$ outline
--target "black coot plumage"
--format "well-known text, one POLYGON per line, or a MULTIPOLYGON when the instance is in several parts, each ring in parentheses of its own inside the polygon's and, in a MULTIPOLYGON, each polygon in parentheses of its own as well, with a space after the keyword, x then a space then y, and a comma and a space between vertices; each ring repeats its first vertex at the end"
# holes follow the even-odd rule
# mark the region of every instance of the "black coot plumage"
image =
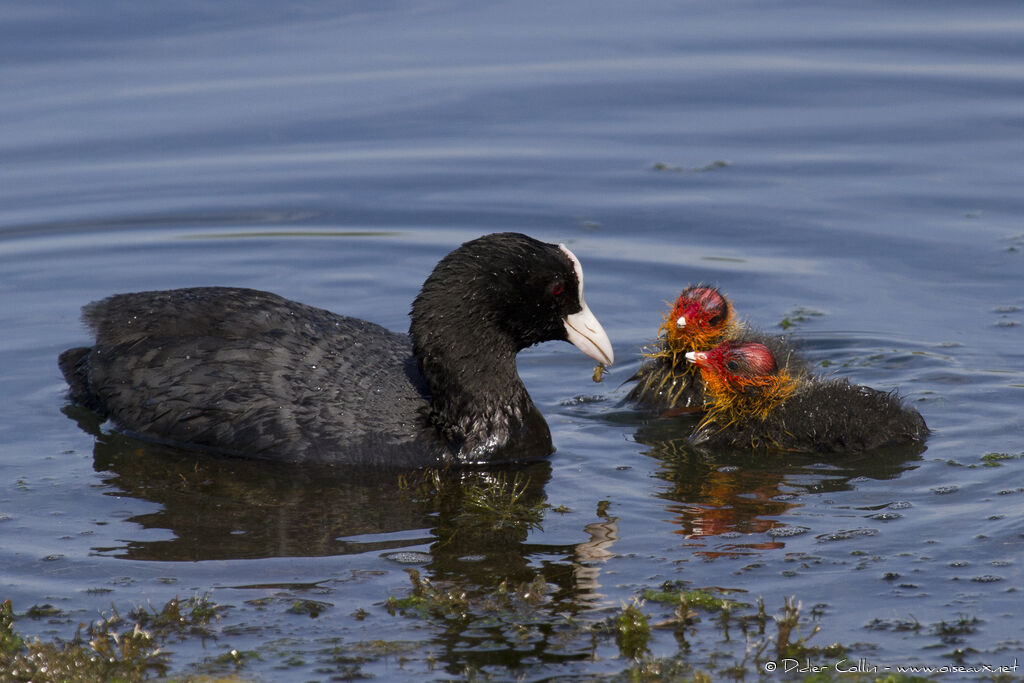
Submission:
POLYGON ((705 387, 707 413, 690 440, 706 447, 764 448, 823 453, 851 453, 872 450, 886 446, 923 441, 930 433, 919 411, 904 406, 898 394, 852 384, 844 379, 825 379, 809 374, 801 364, 791 365, 777 363, 777 354, 766 345, 758 342, 728 341, 710 350, 687 353, 687 358, 699 368, 705 387))
POLYGON ((543 458, 553 451, 549 429, 518 376, 514 357, 523 348, 548 340, 568 340, 602 365, 614 362, 610 341, 583 298, 583 274, 578 259, 567 249, 512 232, 485 236, 463 244, 439 262, 413 303, 409 336, 376 325, 250 289, 210 287, 114 295, 84 307, 84 318, 96 338, 94 346, 69 349, 59 359, 72 399, 110 418, 118 428, 142 438, 231 455, 287 461, 402 468, 543 458))

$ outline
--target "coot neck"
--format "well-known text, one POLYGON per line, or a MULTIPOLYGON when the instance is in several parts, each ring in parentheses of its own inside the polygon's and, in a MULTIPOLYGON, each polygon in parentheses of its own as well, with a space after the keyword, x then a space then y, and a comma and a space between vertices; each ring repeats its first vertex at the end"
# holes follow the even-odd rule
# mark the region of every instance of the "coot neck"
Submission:
POLYGON ((456 458, 463 462, 480 462, 492 459, 495 453, 523 437, 525 431, 544 431, 543 438, 549 441, 546 425, 533 404, 517 372, 515 358, 519 349, 510 336, 485 316, 462 316, 453 311, 446 315, 433 311, 428 315, 429 323, 419 319, 415 305, 410 332, 418 365, 431 393, 429 421, 447 443, 456 458))

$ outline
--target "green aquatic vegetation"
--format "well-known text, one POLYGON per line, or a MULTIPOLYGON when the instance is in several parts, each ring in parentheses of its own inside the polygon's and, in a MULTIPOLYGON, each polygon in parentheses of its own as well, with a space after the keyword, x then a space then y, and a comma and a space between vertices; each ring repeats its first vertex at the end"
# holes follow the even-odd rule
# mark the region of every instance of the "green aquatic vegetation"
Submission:
POLYGON ((409 568, 405 570, 409 576, 412 586, 410 594, 402 599, 390 596, 384 606, 390 614, 414 612, 421 617, 433 615, 444 617, 466 617, 469 606, 469 600, 467 592, 457 587, 446 589, 437 587, 427 578, 422 577, 418 570, 409 568))
POLYGON ((1005 463, 1010 461, 1024 459, 1024 452, 1016 453, 991 452, 985 454, 980 457, 980 463, 974 463, 966 464, 954 459, 948 459, 945 461, 947 465, 957 467, 965 467, 969 469, 973 469, 979 467, 1001 467, 1005 463))
POLYGON ((150 605, 146 607, 139 607, 129 612, 129 617, 143 627, 151 630, 163 636, 176 635, 182 638, 185 634, 210 635, 207 626, 219 617, 226 607, 214 604, 207 595, 198 595, 182 600, 176 598, 170 599, 159 611, 150 605))
MULTIPOLYGON (((761 598, 757 600, 756 609, 751 612, 752 605, 719 599, 717 617, 699 629, 695 610, 682 614, 688 608, 681 603, 676 608, 676 618, 656 625, 658 627, 674 624, 681 652, 672 657, 654 658, 634 654, 635 663, 617 676, 615 680, 635 681, 676 680, 708 681, 713 680, 745 680, 751 671, 772 672, 779 661, 820 661, 823 672, 805 680, 833 681, 829 662, 841 661, 845 656, 845 649, 840 643, 815 648, 807 643, 820 629, 816 623, 808 636, 802 635, 800 626, 805 620, 800 603, 793 597, 785 599, 780 615, 770 616, 761 598), (730 643, 729 629, 737 626, 742 630, 746 645, 741 657, 736 657, 735 651, 716 651, 713 646, 707 649, 711 629, 718 629, 717 645, 730 643), (696 661, 688 643, 680 626, 683 622, 692 636, 703 636, 705 662, 696 661), (774 634, 769 627, 772 623, 775 627, 774 634)), ((616 618, 616 622, 632 626, 641 603, 635 601, 616 618)), ((684 592, 664 591, 647 591, 659 599, 654 604, 671 604, 668 596, 686 596, 684 592)), ((701 591, 689 591, 696 604, 710 605, 706 595, 700 595, 701 591)), ((819 608, 814 613, 820 617, 823 611, 819 608)))
POLYGON ((685 660, 675 657, 658 658, 644 657, 627 669, 609 680, 614 681, 622 681, 626 683, 660 683, 664 681, 686 681, 694 683, 711 683, 716 679, 685 660))
POLYGON ((528 582, 521 583, 512 588, 509 587, 507 579, 502 581, 497 588, 496 593, 503 596, 507 602, 509 596, 520 602, 530 605, 537 605, 545 601, 547 595, 550 589, 542 574, 537 574, 534 579, 528 582))
POLYGON ((321 613, 334 606, 330 603, 306 599, 298 599, 293 601, 287 611, 294 614, 305 615, 311 618, 315 618, 319 617, 321 613))
POLYGON ((621 613, 614 618, 614 630, 616 642, 623 657, 637 658, 648 651, 648 642, 650 638, 651 628, 647 618, 641 610, 643 602, 635 599, 628 605, 623 604, 621 613))
POLYGON ((33 605, 25 611, 25 616, 29 618, 36 619, 50 617, 59 615, 62 611, 47 603, 40 605, 33 605))
POLYGON ((715 612, 723 610, 731 611, 734 607, 748 605, 717 596, 709 590, 703 589, 691 590, 673 589, 671 582, 666 582, 659 590, 645 589, 642 593, 642 597, 646 600, 670 604, 681 603, 692 609, 700 609, 711 612, 715 612))
POLYGON ((1024 457, 1024 452, 1015 454, 1005 453, 999 453, 993 452, 985 454, 981 458, 982 462, 982 466, 989 467, 1000 467, 1004 461, 1016 460, 1024 457))
POLYGON ((725 168, 731 165, 728 161, 721 160, 717 160, 702 166, 687 169, 680 165, 663 162, 656 162, 651 165, 651 169, 655 171, 681 173, 688 171, 698 173, 713 171, 725 168))
POLYGON ((468 619, 474 615, 489 615, 501 619, 510 617, 524 608, 531 608, 545 601, 550 589, 542 574, 537 574, 531 581, 510 585, 507 579, 502 581, 491 591, 482 595, 471 595, 459 586, 444 587, 436 586, 429 579, 422 576, 417 569, 405 569, 409 576, 412 586, 409 596, 401 598, 390 596, 384 604, 389 614, 414 614, 425 618, 430 616, 468 619))
POLYGON ((724 641, 730 641, 730 626, 733 620, 734 610, 751 606, 746 603, 742 603, 721 597, 706 589, 684 590, 671 582, 667 582, 658 590, 645 589, 642 593, 643 599, 658 603, 675 605, 674 615, 667 620, 657 623, 658 627, 673 627, 678 641, 682 644, 686 644, 686 628, 699 621, 697 610, 718 614, 718 622, 724 641))
POLYGON ((14 618, 12 604, 10 600, 5 600, 0 606, 0 659, 21 651, 25 646, 24 640, 13 630, 14 618))
POLYGON ((785 331, 799 324, 807 321, 813 317, 819 317, 825 315, 823 312, 808 308, 798 307, 784 316, 777 325, 785 331))
MULTIPOLYGON (((732 600, 733 591, 716 588, 694 589, 681 580, 640 591, 629 601, 603 614, 594 611, 574 612, 560 593, 560 587, 538 572, 528 581, 505 580, 486 588, 463 585, 407 568, 410 583, 407 592, 359 612, 362 620, 388 619, 387 614, 423 621, 413 628, 430 628, 432 640, 330 638, 307 642, 299 636, 277 639, 276 630, 254 649, 219 648, 206 659, 186 665, 191 672, 169 680, 238 682, 239 672, 257 660, 277 669, 330 672, 345 680, 372 676, 367 666, 385 664, 425 674, 440 666, 453 676, 468 679, 502 678, 501 667, 510 675, 528 674, 538 653, 550 662, 591 662, 617 650, 622 660, 600 676, 619 681, 694 680, 749 680, 785 659, 822 667, 804 681, 890 681, 905 683, 921 679, 851 675, 835 665, 848 657, 842 644, 813 646, 828 611, 821 604, 805 611, 795 598, 787 598, 774 614, 759 597, 753 604, 732 600), (460 654, 454 656, 442 645, 457 642, 460 654), (665 651, 674 635, 677 649, 665 651)), ((173 638, 208 637, 208 627, 229 608, 214 604, 206 595, 173 600, 158 608, 138 607, 123 617, 114 611, 92 624, 83 624, 73 640, 45 642, 17 634, 11 602, 0 604, 0 681, 116 681, 167 680, 172 654, 163 648, 173 638)), ((979 657, 964 641, 983 628, 982 620, 962 614, 923 626, 915 619, 876 619, 864 625, 866 630, 898 632, 905 638, 928 638, 952 649, 939 656, 969 665, 979 657)), ((242 607, 258 623, 267 605, 256 599, 242 607)), ((286 614, 295 603, 294 598, 274 600, 286 614)))
POLYGON ((502 473, 484 480, 472 482, 466 487, 462 510, 456 517, 456 521, 466 524, 492 530, 513 529, 542 530, 541 523, 547 503, 543 501, 529 501, 527 494, 530 479, 521 476, 518 472, 510 478, 502 473))
POLYGON ((864 627, 870 630, 882 630, 905 631, 919 632, 922 627, 921 623, 912 615, 905 619, 873 619, 864 627))
POLYGON ((808 641, 820 631, 820 625, 815 624, 809 634, 805 636, 801 634, 800 623, 802 604, 796 600, 794 595, 785 599, 781 614, 774 617, 777 629, 775 644, 778 657, 796 659, 805 658, 811 655, 822 655, 830 657, 842 656, 844 650, 838 643, 819 648, 807 646, 808 641))
MULTIPOLYGON (((382 605, 390 614, 421 619, 432 628, 439 629, 438 636, 445 641, 456 639, 469 655, 464 659, 460 657, 457 668, 463 676, 472 680, 484 671, 474 669, 489 662, 497 666, 513 666, 539 649, 551 661, 579 659, 589 654, 592 648, 589 643, 593 636, 588 623, 577 622, 572 614, 558 609, 551 599, 552 588, 541 573, 536 574, 532 580, 522 582, 506 579, 486 590, 471 589, 445 582, 434 582, 414 570, 406 569, 413 587, 405 597, 392 596, 382 605)), ((421 642, 416 662, 431 667, 435 665, 428 652, 424 654, 421 642)), ((606 635, 610 630, 606 628, 601 632, 606 635)))
POLYGON ((39 639, 24 639, 14 631, 14 615, 11 601, 7 600, 0 607, 0 682, 15 681, 32 681, 38 683, 73 681, 133 681, 142 680, 151 674, 164 675, 167 669, 167 656, 154 636, 137 623, 128 625, 116 610, 89 624, 80 626, 72 640, 47 642, 39 639))
POLYGON ((976 618, 961 614, 954 620, 949 622, 944 621, 940 621, 934 624, 932 628, 934 633, 945 643, 957 643, 962 642, 962 636, 972 634, 977 630, 977 625, 981 622, 976 618))
MULTIPOLYGON (((182 640, 190 636, 210 637, 206 626, 220 615, 224 608, 215 604, 205 595, 181 600, 174 598, 158 609, 148 606, 141 606, 131 610, 125 618, 115 609, 89 624, 80 624, 75 636, 69 640, 56 639, 51 642, 23 638, 14 629, 14 611, 10 600, 4 601, 0 607, 0 683, 11 681, 30 681, 44 683, 52 681, 136 681, 167 674, 169 653, 162 647, 172 637, 182 640)), ((23 615, 29 619, 60 613, 48 605, 34 605, 23 615)))
POLYGON ((260 652, 252 651, 243 651, 232 649, 208 659, 196 667, 204 675, 196 679, 190 676, 183 680, 190 681, 203 680, 211 683, 225 681, 236 681, 241 680, 234 677, 233 673, 223 677, 222 673, 234 670, 234 674, 248 661, 261 660, 260 652))

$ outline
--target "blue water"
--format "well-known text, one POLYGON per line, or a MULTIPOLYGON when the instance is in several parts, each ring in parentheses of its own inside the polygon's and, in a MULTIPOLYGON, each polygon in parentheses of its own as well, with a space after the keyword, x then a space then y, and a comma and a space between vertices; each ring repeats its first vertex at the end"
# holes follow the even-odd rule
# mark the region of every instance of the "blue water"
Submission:
MULTIPOLYGON (((385 679, 459 678, 477 670, 500 679, 612 674, 631 664, 608 641, 593 656, 542 638, 528 656, 488 640, 481 625, 453 635, 435 621, 389 615, 383 602, 408 593, 407 558, 433 581, 484 593, 506 578, 524 582, 540 571, 553 587, 546 613, 603 619, 644 590, 671 581, 735 589, 776 611, 790 594, 824 616, 812 644, 839 642, 877 665, 1009 664, 1024 657, 1021 641, 1024 460, 981 467, 985 453, 1024 454, 1024 10, 1018 2, 462 3, 423 3, 5 3, 0 10, 0 407, 0 593, 21 613, 33 605, 52 603, 65 617, 18 620, 23 633, 65 637, 101 611, 205 593, 230 608, 216 640, 173 647, 175 672, 234 649, 303 652, 308 664, 285 670, 296 680, 326 679, 331 638, 351 645, 378 638, 407 642, 404 658, 367 657, 360 671, 385 679), (618 363, 600 386, 592 383, 590 362, 568 344, 548 343, 521 354, 519 369, 559 448, 547 464, 531 469, 531 496, 553 506, 526 538, 468 536, 455 512, 387 485, 322 481, 297 473, 160 451, 107 433, 98 439, 68 416, 55 356, 88 338, 78 319, 80 305, 114 292, 214 284, 256 287, 404 331, 409 305, 434 262, 464 240, 506 229, 569 245, 585 266, 587 300, 614 342, 618 363), (669 300, 688 282, 718 283, 752 323, 773 330, 782 319, 802 317, 791 331, 821 371, 903 394, 935 430, 926 448, 842 460, 696 456, 680 446, 680 425, 646 419, 618 405, 669 300), (950 643, 930 627, 962 614, 979 619, 973 631, 950 643), (300 597, 332 604, 315 619, 286 611, 300 597), (892 627, 911 616, 923 626, 916 632, 892 627)), ((282 654, 244 664, 241 676, 280 681, 282 654)), ((650 657, 680 653, 670 631, 655 630, 650 657)), ((685 656, 699 665, 717 645, 706 643, 685 656)))

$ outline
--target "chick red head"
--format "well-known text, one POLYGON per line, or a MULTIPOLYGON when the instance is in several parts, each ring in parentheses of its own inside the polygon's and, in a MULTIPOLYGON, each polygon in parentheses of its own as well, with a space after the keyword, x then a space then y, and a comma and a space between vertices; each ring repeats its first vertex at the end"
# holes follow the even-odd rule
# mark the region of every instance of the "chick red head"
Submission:
POLYGON ((731 342, 727 341, 710 350, 704 351, 688 352, 686 356, 687 360, 697 365, 703 371, 722 376, 726 380, 739 383, 776 372, 777 365, 773 354, 765 345, 753 342, 731 342))
POLYGON ((784 369, 780 369, 770 349, 762 344, 754 342, 725 342, 710 350, 686 353, 687 360, 699 368, 705 385, 709 414, 706 419, 722 420, 727 423, 754 416, 762 420, 778 405, 792 394, 797 382, 784 369))
POLYGON ((729 302, 719 290, 709 286, 700 285, 689 287, 681 292, 661 328, 665 335, 666 341, 673 351, 687 351, 707 348, 717 341, 732 321, 732 308, 729 302))

